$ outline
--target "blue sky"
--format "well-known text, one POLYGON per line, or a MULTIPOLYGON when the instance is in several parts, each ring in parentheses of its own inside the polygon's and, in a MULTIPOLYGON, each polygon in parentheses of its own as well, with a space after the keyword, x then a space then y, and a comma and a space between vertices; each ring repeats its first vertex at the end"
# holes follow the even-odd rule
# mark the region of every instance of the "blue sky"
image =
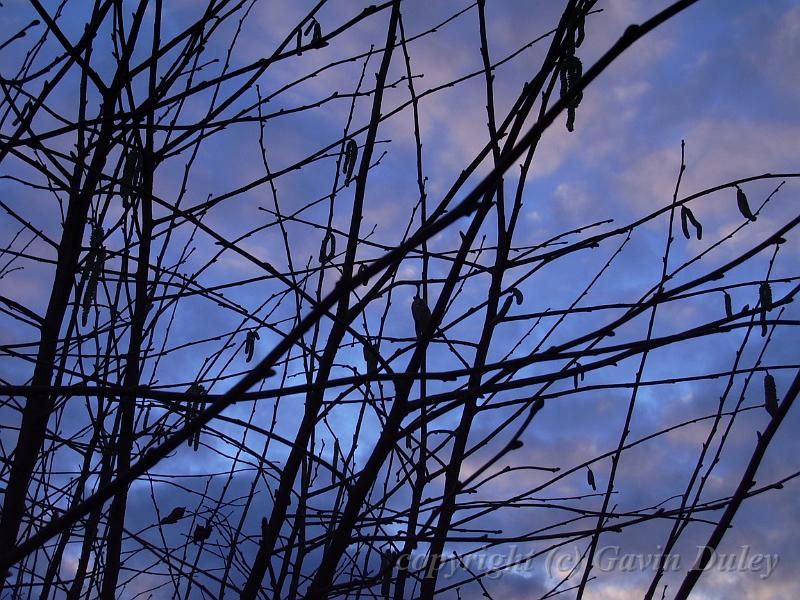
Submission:
MULTIPOLYGON (((797 172, 800 134, 800 2, 759 2, 702 0, 633 47, 585 92, 571 134, 563 116, 544 134, 526 183, 515 246, 535 246, 563 232, 614 219, 568 238, 570 242, 636 221, 671 202, 684 139, 686 167, 679 198, 747 176, 797 172)), ((428 30, 463 8, 462 15, 408 45, 417 94, 473 73, 479 75, 420 99, 420 128, 429 207, 434 207, 488 139, 477 11, 468 2, 403 2, 403 22, 408 37, 428 30)), ((230 117, 275 93, 261 110, 270 115, 263 132, 270 171, 277 172, 341 138, 365 59, 345 60, 383 46, 388 10, 356 25, 325 48, 274 64, 221 118, 230 117), (334 89, 340 94, 311 109, 282 116, 278 111, 325 100, 334 89), (283 87, 335 60, 344 61, 282 91, 283 87)), ((195 295, 167 308, 152 340, 154 348, 176 349, 161 360, 146 362, 143 381, 176 392, 201 378, 211 393, 222 393, 249 368, 241 346, 252 315, 265 321, 255 353, 260 358, 292 327, 296 300, 278 281, 267 279, 223 291, 228 307, 195 295)), ((618 254, 624 234, 543 266, 518 286, 525 298, 509 315, 567 308, 613 256, 610 266, 580 305, 633 303, 659 282, 668 224, 667 212, 637 228, 618 254)), ((239 468, 226 441, 207 434, 198 454, 184 447, 131 488, 126 528, 183 559, 218 567, 214 551, 185 543, 190 518, 159 537, 154 509, 186 505, 193 519, 207 519, 215 498, 238 499, 247 494, 253 477, 249 464, 226 485, 227 470, 239 468)), ((616 448, 631 391, 618 387, 570 393, 571 377, 547 390, 556 393, 521 437, 526 445, 494 467, 535 465, 568 469, 616 448)), ((763 600, 796 598, 798 490, 795 480, 744 504, 720 551, 778 554, 777 570, 764 580, 758 572, 708 572, 701 580, 694 598, 736 597, 763 600)), ((412 113, 409 106, 382 122, 366 192, 359 260, 372 260, 402 242, 418 199, 412 113)), ((703 240, 684 240, 677 222, 668 271, 709 250, 704 259, 679 270, 666 287, 677 287, 742 254, 797 215, 798 181, 788 178, 754 221, 726 240, 743 222, 731 186, 689 204, 704 227, 703 240)), ((623 454, 613 502, 621 512, 641 510, 682 492, 709 428, 707 420, 663 434, 623 454)), ((234 123, 203 141, 191 166, 181 207, 187 208, 254 182, 265 175, 257 122, 234 123)), ((316 268, 328 217, 337 151, 274 181, 281 210, 298 218, 285 224, 293 266, 316 268)), ((284 273, 289 268, 282 235, 273 218, 273 189, 263 183, 220 203, 203 216, 203 223, 229 241, 258 229, 239 246, 284 273)), ((630 441, 714 413, 726 383, 725 377, 643 387, 632 420, 630 441)), ((402 261, 392 293, 372 302, 353 327, 373 337, 386 314, 380 350, 396 370, 404 369, 414 347, 410 305, 422 267, 419 254, 402 261)), ((745 390, 746 373, 735 377, 728 401, 754 407, 738 416, 702 497, 709 500, 730 495, 767 419, 759 372, 745 390)), ((183 223, 165 251, 165 265, 176 265, 185 246, 192 250, 176 270, 207 288, 265 274, 260 266, 220 247, 206 234, 183 223)), ((653 350, 645 366, 644 381, 726 372, 746 332, 744 328, 653 350)), ((559 3, 495 0, 486 4, 491 59, 501 60, 556 25, 559 3)), ((532 318, 503 322, 490 346, 489 362, 523 356, 540 344, 559 344, 610 321, 619 312, 612 309, 572 315, 543 340, 556 319, 548 316, 529 334, 532 318)), ((311 4, 287 1, 255 4, 229 57, 232 70, 271 54, 311 4)), ((52 279, 54 249, 25 231, 11 248, 46 260, 17 259, 0 277, 0 294, 43 315, 52 279)), ((58 202, 53 194, 20 186, 9 174, 42 184, 41 176, 10 156, 0 167, 0 199, 56 240, 60 235, 58 202)), ((585 66, 593 63, 631 23, 641 22, 668 3, 604 0, 586 21, 587 39, 578 52, 585 66)), ((791 232, 770 266, 772 249, 761 253, 724 279, 701 287, 751 282, 730 290, 735 309, 758 302, 758 281, 797 277, 799 238, 791 232)), ((661 305, 653 329, 657 337, 724 316, 723 293, 716 291, 661 305)), ((496 109, 500 120, 545 56, 547 39, 522 52, 495 71, 496 109)), ((798 417, 795 409, 787 416, 757 476, 761 485, 796 472, 798 417)), ((25 384, 32 364, 9 353, 8 345, 38 343, 37 331, 0 315, 0 375, 4 383, 25 384)), ((798 337, 791 324, 777 328, 760 360, 776 377, 780 396, 796 373, 798 337)), ((476 526, 519 535, 564 518, 561 510, 532 507, 499 509, 476 526)), ((507 573, 486 583, 495 598, 536 598, 556 582, 539 562, 530 573, 507 573)), ((640 599, 649 573, 596 572, 585 598, 640 599)), ((672 524, 657 521, 600 538, 626 552, 656 552, 672 524)), ((521 469, 495 479, 471 501, 514 497, 545 483, 553 474, 521 469)), ((332 459, 331 429, 350 446, 360 404, 337 407, 319 428, 314 452, 332 459)), ((172 204, 178 199, 189 151, 166 160, 156 173, 154 194, 172 204)), ((383 113, 409 101, 405 67, 399 47, 390 66, 383 113)), ((444 326, 487 298, 488 276, 471 278, 446 313, 444 326)), ((171 0, 164 6, 164 36, 180 31, 198 15, 198 2, 171 0)), ((277 432, 293 440, 305 398, 288 394, 277 402, 277 432)), ((588 373, 581 387, 632 381, 639 357, 588 373)), ((275 400, 237 403, 224 415, 268 428, 275 400)), ((584 469, 533 494, 532 499, 567 498, 587 494, 584 469)), ((325 31, 358 12, 369 3, 339 0, 325 4, 317 17, 325 31)), ((210 63, 197 79, 215 76, 222 69, 234 19, 205 48, 210 63)), ((93 402, 79 398, 66 405, 59 425, 62 436, 81 431, 93 402)), ((347 335, 332 377, 365 372, 361 350, 347 335)), ((264 388, 305 382, 303 359, 297 349, 264 388)), ((71 75, 47 104, 66 118, 74 118, 77 75, 71 75)), ((369 410, 352 467, 361 465, 381 431, 380 416, 369 410)), ((353 185, 337 192, 331 224, 338 233, 350 227, 353 185)), ((13 33, 32 18, 31 9, 19 1, 0 10, 2 29, 13 33)), ((479 441, 514 411, 513 407, 487 411, 474 425, 470 441, 479 441)), ((463 219, 428 243, 432 253, 455 250, 468 222, 463 219)), ((478 341, 483 310, 446 330, 451 340, 478 341)), ((213 425, 260 454, 265 438, 231 422, 213 425)), ((754 209, 765 201, 784 178, 768 178, 743 185, 754 209)), ((59 21, 70 39, 80 36, 86 6, 73 1, 59 21)), ((677 548, 689 561, 711 530, 707 524, 695 523, 677 548)), ((439 342, 428 353, 428 369, 439 371, 460 367, 451 350, 439 342)), ((466 461, 461 473, 474 472, 510 438, 513 427, 466 461)), ((251 533, 270 508, 267 477, 245 519, 251 533)), ((157 568, 126 583, 124 598, 169 581, 157 568)), ((0 51, 0 73, 18 70, 28 40, 0 51)), ((185 105, 178 121, 193 124, 209 110, 210 92, 185 105)), ((648 325, 646 314, 621 328, 608 344, 642 338, 648 325)), ((5 407, 1 437, 5 457, 13 447, 18 413, 5 407)), ((754 329, 741 354, 744 369, 755 365, 765 342, 754 329)), ((103 198, 106 228, 127 220, 118 197, 103 198)), ((355 101, 351 129, 367 125, 372 98, 364 94, 355 101)), ((108 42, 100 42, 92 61, 103 78, 112 76, 108 42)), ((0 216, 0 241, 10 243, 20 225, 5 213, 0 216)), ((380 54, 367 62, 362 92, 373 89, 380 54)), ((496 395, 491 402, 523 398, 539 391, 536 385, 496 395)), ((55 454, 55 464, 73 470, 80 455, 65 449, 55 454)), ((514 378, 548 373, 564 363, 526 366, 514 378)), ((608 457, 591 465, 603 491, 611 464, 608 457)), ((431 429, 450 430, 459 422, 457 410, 438 419, 431 429)), ((497 242, 494 213, 480 233, 488 247, 497 242)), ((143 568, 157 559, 144 550, 128 557, 131 566, 143 568)), ((280 465, 288 448, 272 441, 266 458, 280 465)), ((212 515, 217 522, 239 519, 239 503, 212 515)), ((431 259, 430 278, 446 277, 449 261, 431 259)), ((562 503, 599 511, 601 496, 562 503)), ((68 579, 79 550, 71 544, 61 572, 68 579)), ((120 250, 124 239, 118 226, 107 239, 106 248, 120 250)), ((452 391, 461 383, 430 382, 429 394, 452 391)), ((506 195, 511 198, 519 175, 515 168, 505 177, 506 195)), ((75 140, 66 134, 49 142, 66 153, 75 140)), ((775 281, 774 296, 780 298, 797 282, 775 281)), ((492 168, 486 160, 458 198, 492 168)), ((474 583, 460 589, 462 598, 482 597, 474 583)), ((408 504, 407 488, 389 502, 394 509, 408 504)), ((492 250, 472 255, 480 265, 493 264, 492 250)), ((241 77, 221 86, 221 98, 241 85, 241 77)), ((44 132, 55 122, 42 116, 33 124, 44 132)), ((510 286, 526 269, 511 270, 503 283, 510 286)), ((667 598, 683 574, 669 573, 667 598)), ((157 589, 153 597, 171 597, 172 583, 157 589)), ((325 294, 337 277, 328 272, 320 286, 325 294)), ((59 50, 49 39, 39 61, 59 50)), ((789 304, 781 318, 797 319, 797 308, 789 304)), ((434 282, 427 291, 433 303, 442 287, 434 282)), ((137 101, 145 90, 145 78, 133 88, 137 101)), ((335 233, 338 253, 346 246, 345 235, 335 233)), ((509 543, 485 551, 509 555, 509 543)), ((132 62, 140 61, 148 45, 142 41, 132 62)), ((318 275, 309 278, 308 293, 316 294, 318 275)), ((220 526, 211 542, 225 548, 220 526)), ((110 155, 108 174, 119 159, 118 148, 110 155)), ((67 361, 92 371, 89 359, 67 361)), ((319 336, 324 342, 331 322, 322 322, 319 336)), ((6 116, 0 130, 8 136, 12 120, 6 116)), ((325 493, 315 500, 320 508, 332 501, 325 493)), ((458 348, 469 361, 474 352, 465 344, 458 348)), ((346 397, 364 400, 361 388, 346 397)), ((108 320, 103 307, 92 318, 108 320)), ((425 495, 435 495, 440 477, 425 495)), ((477 546, 452 546, 461 553, 477 546)), ((246 558, 252 539, 240 548, 246 558)))

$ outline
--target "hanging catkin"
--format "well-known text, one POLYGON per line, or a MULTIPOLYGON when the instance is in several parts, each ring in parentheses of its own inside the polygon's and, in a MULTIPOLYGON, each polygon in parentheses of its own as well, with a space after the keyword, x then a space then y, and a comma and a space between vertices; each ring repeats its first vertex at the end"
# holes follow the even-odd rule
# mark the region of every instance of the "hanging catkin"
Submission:
POLYGON ((746 194, 737 184, 736 188, 737 192, 737 206, 741 214, 747 219, 751 221, 756 221, 756 217, 754 216, 749 206, 748 200, 746 194))
POLYGON ((778 403, 775 378, 771 374, 767 373, 764 378, 765 404, 766 409, 771 417, 776 417, 779 407, 778 403))
POLYGON ((98 225, 94 225, 92 230, 89 253, 87 257, 86 266, 88 277, 82 304, 82 313, 81 318, 82 326, 86 326, 88 320, 88 316, 92 305, 96 303, 97 289, 103 270, 105 259, 105 250, 102 243, 104 233, 102 228, 98 225))
POLYGON ((130 199, 139 183, 141 174, 142 160, 141 155, 137 149, 131 148, 126 153, 121 182, 120 193, 123 203, 123 208, 127 208, 131 206, 130 199))
MULTIPOLYGON (((560 73, 560 80, 561 86, 560 93, 562 98, 567 97, 577 85, 582 75, 582 64, 579 58, 572 53, 563 58, 560 73)), ((568 115, 566 127, 571 133, 574 129, 575 112, 582 99, 582 91, 578 91, 575 96, 567 103, 568 115)))

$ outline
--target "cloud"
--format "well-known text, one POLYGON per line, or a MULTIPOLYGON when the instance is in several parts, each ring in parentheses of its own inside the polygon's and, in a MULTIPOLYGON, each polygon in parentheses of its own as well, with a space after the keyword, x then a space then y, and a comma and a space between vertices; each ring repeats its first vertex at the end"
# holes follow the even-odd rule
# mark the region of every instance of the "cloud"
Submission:
MULTIPOLYGON (((792 150, 800 130, 800 125, 788 127, 767 121, 721 120, 710 118, 703 118, 687 125, 685 133, 687 169, 682 184, 682 196, 735 179, 783 170, 789 171, 796 166, 792 150)), ((674 187, 680 156, 678 147, 661 146, 631 162, 619 175, 620 184, 626 192, 624 199, 639 215, 668 205, 667 191, 674 187)), ((710 202, 704 198, 702 210, 713 213, 722 211, 730 212, 730 203, 710 202)))

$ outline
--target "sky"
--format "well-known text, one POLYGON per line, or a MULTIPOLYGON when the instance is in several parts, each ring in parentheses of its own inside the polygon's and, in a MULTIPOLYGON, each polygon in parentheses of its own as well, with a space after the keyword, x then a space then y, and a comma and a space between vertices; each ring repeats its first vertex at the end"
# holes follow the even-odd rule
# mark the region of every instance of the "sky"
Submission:
MULTIPOLYGON (((629 49, 584 92, 571 133, 562 114, 542 137, 527 177, 514 247, 536 247, 564 232, 585 228, 563 239, 569 243, 634 222, 671 203, 685 143, 685 166, 678 198, 766 173, 797 174, 800 133, 800 2, 702 0, 629 49)), ((264 133, 253 119, 235 122, 168 157, 155 173, 154 195, 184 209, 241 189, 202 215, 203 225, 278 270, 316 268, 329 217, 340 254, 346 245, 355 185, 340 188, 330 201, 339 150, 261 184, 266 166, 276 174, 340 139, 344 130, 366 127, 389 14, 382 10, 318 49, 275 63, 220 116, 231 119, 266 96, 264 133), (274 215, 276 198, 283 213, 289 256, 274 215)), ((155 247, 174 280, 155 293, 176 294, 182 277, 206 289, 248 280, 211 298, 195 293, 176 304, 160 298, 152 351, 141 380, 152 387, 178 392, 201 380, 211 394, 222 394, 292 329, 296 313, 295 295, 252 260, 220 247, 211 236, 183 221, 165 247, 164 223, 157 225, 155 247), (255 362, 245 362, 242 341, 259 318, 255 362)), ((494 511, 473 525, 513 537, 562 521, 568 509, 599 511, 603 495, 588 496, 584 467, 531 494, 554 474, 525 468, 501 474, 502 467, 557 467, 563 472, 617 448, 631 389, 610 384, 633 381, 639 356, 588 373, 575 392, 571 376, 553 385, 544 407, 520 436, 525 445, 490 468, 498 476, 468 502, 525 496, 530 505, 494 511)), ((554 316, 528 316, 569 307, 634 303, 659 283, 669 223, 669 210, 624 234, 542 266, 511 269, 503 283, 523 293, 490 345, 489 363, 524 356, 542 345, 557 345, 612 321, 619 308, 573 314, 556 325, 554 316)), ((469 2, 404 0, 402 11, 419 110, 425 184, 429 213, 489 139, 476 7, 469 2)), ((235 523, 253 481, 252 456, 235 457, 232 443, 207 433, 198 453, 184 446, 131 488, 125 529, 191 563, 217 569, 225 544, 223 523, 235 523), (210 517, 218 525, 205 551, 185 541, 194 524, 210 517), (162 517, 173 506, 188 506, 189 516, 161 537, 154 504, 162 517), (222 495, 230 504, 215 513, 212 500, 222 495)), ((405 106, 381 122, 366 191, 357 260, 370 262, 400 244, 419 221, 414 122, 402 49, 394 49, 381 113, 405 106)), ((692 598, 790 599, 800 596, 798 534, 800 484, 794 480, 744 503, 719 549, 724 555, 777 557, 774 569, 711 570, 702 577, 692 598)), ((703 239, 684 239, 676 216, 668 266, 670 290, 736 258, 797 216, 798 181, 787 175, 742 183, 753 210, 766 202, 755 222, 745 223, 730 185, 688 204, 703 227, 703 239)), ((644 382, 726 372, 741 349, 741 367, 770 366, 780 397, 797 372, 796 306, 788 304, 769 339, 743 328, 659 348, 647 355, 644 382)), ((612 502, 620 512, 676 506, 709 431, 710 418, 660 434, 622 454, 612 502)), ((491 0, 485 8, 491 60, 514 56, 494 71, 495 112, 501 121, 546 54, 548 40, 525 47, 556 25, 562 3, 491 0)), ((631 422, 630 442, 715 413, 729 380, 719 377, 641 387, 631 422)), ((25 256, 0 255, 0 296, 45 314, 56 251, 5 212, 0 213, 0 244, 25 256)), ((353 325, 361 334, 380 339, 381 353, 397 371, 405 368, 414 346, 410 305, 423 271, 419 253, 402 260, 392 291, 371 303, 353 325)), ((730 496, 769 416, 763 408, 762 373, 744 373, 734 376, 725 402, 751 408, 738 415, 701 498, 709 500, 730 496)), ((800 238, 790 231, 785 240, 699 289, 742 283, 729 289, 734 311, 758 302, 758 283, 769 276, 775 298, 782 298, 795 284, 800 238)), ((51 239, 59 240, 65 195, 20 184, 20 179, 46 186, 43 176, 12 155, 0 164, 0 200, 51 239)), ((312 4, 287 0, 253 4, 228 58, 232 70, 271 55, 312 4)), ((243 419, 293 440, 305 397, 286 393, 278 401, 238 402, 213 427, 260 455, 265 437, 229 421, 243 419)), ((663 1, 601 0, 586 21, 586 40, 577 51, 586 70, 630 26, 668 5, 663 1)), ((587 545, 584 540, 542 556, 527 570, 510 570, 483 582, 494 598, 537 598, 559 581, 548 565, 565 568, 587 545)), ((480 335, 484 311, 458 318, 486 300, 489 277, 479 274, 465 281, 445 316, 446 335, 469 362, 480 335)), ((0 315, 0 383, 25 385, 31 376, 38 331, 4 313, 0 315)), ((717 290, 662 305, 653 324, 656 337, 724 317, 723 293, 717 290)), ((136 573, 159 560, 128 539, 121 597, 171 598, 175 588, 162 567, 136 573)), ((797 472, 799 419, 794 408, 783 422, 757 474, 761 486, 797 472)), ((653 555, 662 549, 671 523, 659 520, 602 536, 599 546, 622 555, 653 555)), ((332 460, 332 431, 350 448, 364 394, 380 391, 357 389, 319 425, 314 452, 332 460)), ((599 567, 585 598, 641 599, 652 571, 599 567)), ((119 269, 125 231, 132 226, 117 194, 106 193, 94 200, 107 230, 108 269, 119 269)), ((78 397, 65 404, 52 428, 86 442, 85 424, 97 400, 78 397)), ((664 576, 668 599, 712 529, 694 522, 677 547, 682 569, 664 576)), ((195 80, 220 74, 239 16, 223 24, 203 51, 208 63, 195 80)), ((163 39, 185 29, 205 6, 190 0, 164 2, 163 39)), ((324 33, 358 13, 369 3, 338 0, 325 3, 317 16, 324 33)), ((365 372, 361 348, 348 333, 336 357, 333 378, 365 372)), ((383 428, 378 411, 368 410, 350 468, 362 466, 383 428)), ((68 75, 47 102, 53 113, 75 120, 77 71, 68 75)), ((16 73, 43 27, 0 50, 0 74, 16 73)), ((307 365, 297 348, 263 389, 305 383, 307 365)), ((497 231, 493 212, 469 255, 477 265, 493 265, 497 231)), ((14 448, 21 398, 15 397, 0 410, 3 459, 14 448)), ((488 547, 465 543, 447 548, 503 558, 542 548, 537 541, 488 547)), ((251 533, 269 509, 273 473, 258 481, 256 500, 243 519, 251 533)), ((20 0, 0 8, 2 31, 15 32, 35 17, 32 8, 20 0)), ((471 444, 492 433, 517 407, 487 409, 472 427, 471 444)), ((513 425, 466 459, 461 473, 474 473, 511 438, 513 425)), ((69 40, 79 39, 88 5, 72 0, 58 19, 69 40)), ((429 240, 430 253, 455 251, 469 222, 463 219, 429 240)), ((82 455, 66 447, 53 454, 53 481, 67 484, 82 455)), ((428 371, 445 371, 462 365, 452 348, 438 341, 427 354, 428 371)), ((114 62, 106 29, 91 60, 103 80, 112 78, 114 62)), ((183 105, 178 123, 194 124, 208 112, 211 89, 183 105)), ((431 258, 427 296, 432 307, 452 262, 431 258)), ((606 345, 644 337, 649 312, 620 328, 606 345)), ((316 272, 303 282, 311 296, 331 292, 338 276, 330 268, 321 282, 316 272)), ((440 440, 457 425, 460 411, 451 411, 430 425, 440 440)), ((513 379, 550 373, 565 361, 526 365, 513 379)), ((605 490, 612 462, 608 457, 591 464, 600 492, 605 490)), ((538 385, 493 395, 494 403, 533 397, 538 385)), ((66 580, 74 571, 80 545, 69 544, 60 572, 66 580)), ((455 197, 462 198, 493 166, 486 159, 455 197)), ((48 140, 48 147, 68 155, 75 137, 67 133, 48 140)), ((289 449, 273 440, 266 459, 280 466, 289 449)), ((182 420, 156 403, 148 413, 178 427, 182 420)), ((93 373, 93 360, 71 356, 67 361, 78 373, 93 373)), ((53 115, 37 115, 33 128, 41 132, 59 126, 53 115)), ((432 381, 428 394, 451 392, 464 382, 432 381)), ((222 99, 245 83, 242 76, 225 82, 217 92, 222 99)), ((48 37, 36 65, 59 52, 58 42, 48 37)), ((520 173, 514 167, 504 179, 506 197, 511 199, 520 173)), ((483 590, 473 582, 457 590, 461 598, 481 598, 483 590)), ((400 510, 410 502, 407 487, 391 499, 389 508, 400 510)), ((88 328, 107 322, 109 314, 101 300, 88 328)), ((5 138, 14 130, 5 100, 0 130, 5 138)), ((111 175, 121 156, 119 145, 111 151, 105 172, 111 175)), ((136 102, 146 94, 146 76, 131 87, 136 102)), ((202 589, 182 586, 181 597, 209 597, 202 589)), ((135 48, 132 63, 140 62, 149 47, 145 40, 135 48)), ((316 336, 324 342, 331 329, 325 319, 316 336)), ((330 494, 320 494, 316 506, 331 506, 330 494)), ((96 114, 99 96, 91 93, 89 113, 96 114)), ((441 587, 465 576, 461 569, 441 587)), ((435 496, 441 477, 425 493, 435 496)), ((591 527, 586 516, 573 527, 591 527)), ((247 558, 250 538, 239 549, 247 558)), ((158 205, 156 219, 170 213, 158 205)))

